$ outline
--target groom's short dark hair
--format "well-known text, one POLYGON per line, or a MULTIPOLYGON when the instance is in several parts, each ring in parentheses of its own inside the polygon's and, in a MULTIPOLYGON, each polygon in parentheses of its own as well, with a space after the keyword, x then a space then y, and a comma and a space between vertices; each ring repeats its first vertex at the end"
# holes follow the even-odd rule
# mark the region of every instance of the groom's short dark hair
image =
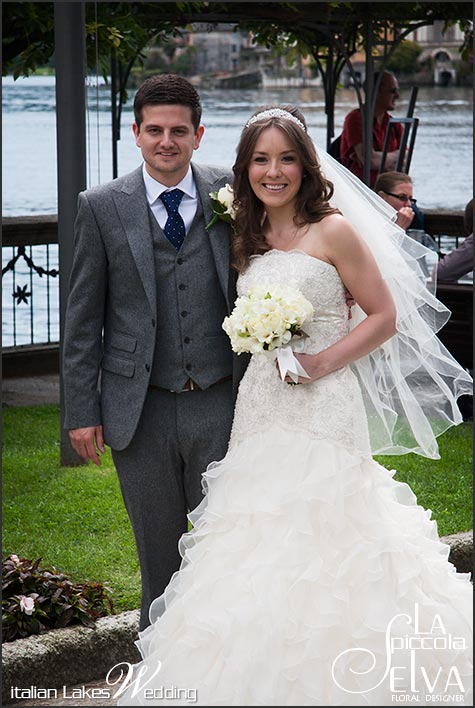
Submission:
POLYGON ((198 93, 191 83, 182 77, 174 74, 161 74, 149 78, 145 80, 136 93, 134 101, 134 110, 135 122, 139 129, 143 118, 143 107, 147 105, 180 105, 189 107, 191 110, 191 117, 192 123, 196 131, 200 125, 202 112, 200 97, 198 93))

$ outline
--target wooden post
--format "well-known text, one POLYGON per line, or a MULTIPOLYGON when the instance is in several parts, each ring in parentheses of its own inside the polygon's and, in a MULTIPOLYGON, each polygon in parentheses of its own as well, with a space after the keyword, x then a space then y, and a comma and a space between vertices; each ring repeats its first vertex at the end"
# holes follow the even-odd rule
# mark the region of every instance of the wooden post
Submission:
POLYGON ((56 88, 57 148, 58 202, 58 223, 60 298, 60 399, 61 421, 60 460, 62 465, 75 466, 83 462, 70 445, 68 433, 63 429, 64 411, 64 397, 61 360, 66 306, 69 290, 69 282, 73 256, 74 222, 76 215, 78 193, 86 188, 86 111, 85 88, 85 15, 83 2, 54 2, 55 30, 56 88))

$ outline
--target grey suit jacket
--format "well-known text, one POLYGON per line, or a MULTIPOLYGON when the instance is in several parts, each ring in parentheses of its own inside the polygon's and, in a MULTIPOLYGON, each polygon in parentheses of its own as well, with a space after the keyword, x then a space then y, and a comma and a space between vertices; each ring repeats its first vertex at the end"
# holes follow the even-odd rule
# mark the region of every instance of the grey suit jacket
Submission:
MULTIPOLYGON (((135 431, 143 406, 149 382, 156 338, 156 283, 152 237, 149 214, 141 166, 130 174, 80 193, 75 228, 75 248, 66 318, 62 364, 65 398, 65 416, 64 425, 65 429, 103 425, 105 440, 111 447, 120 450, 127 447, 135 431)), ((230 311, 234 304, 236 275, 230 268, 230 230, 220 219, 208 232, 220 284, 230 311)), ((232 175, 219 167, 191 165, 204 212, 205 224, 210 222, 212 214, 209 193, 232 181, 232 175)), ((235 389, 247 364, 247 360, 235 357, 234 373, 235 389)))

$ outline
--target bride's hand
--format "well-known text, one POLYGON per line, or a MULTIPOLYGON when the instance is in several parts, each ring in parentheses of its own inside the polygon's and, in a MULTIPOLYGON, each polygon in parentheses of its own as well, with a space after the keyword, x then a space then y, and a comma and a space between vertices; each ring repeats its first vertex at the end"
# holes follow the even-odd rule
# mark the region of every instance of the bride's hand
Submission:
MULTIPOLYGON (((322 363, 318 354, 315 355, 295 353, 295 357, 299 362, 310 378, 299 376, 297 384, 309 384, 325 375, 328 372, 323 370, 322 363)), ((291 377, 287 374, 284 380, 288 383, 294 383, 291 377)))

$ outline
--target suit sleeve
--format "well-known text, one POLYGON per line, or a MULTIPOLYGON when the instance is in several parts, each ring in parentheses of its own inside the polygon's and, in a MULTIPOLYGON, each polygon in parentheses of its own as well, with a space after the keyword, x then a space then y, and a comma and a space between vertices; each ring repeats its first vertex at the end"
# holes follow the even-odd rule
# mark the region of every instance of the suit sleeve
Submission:
POLYGON ((443 257, 439 262, 437 266, 437 278, 438 282, 455 282, 464 275, 470 272, 473 268, 473 233, 463 241, 460 246, 443 257))
POLYGON ((75 224, 75 236, 74 253, 70 284, 70 292, 67 305, 62 357, 65 410, 64 428, 69 429, 101 425, 100 397, 98 387, 99 375, 102 353, 102 337, 106 304, 107 282, 107 256, 96 219, 86 194, 81 192, 78 199, 78 212, 75 224))

